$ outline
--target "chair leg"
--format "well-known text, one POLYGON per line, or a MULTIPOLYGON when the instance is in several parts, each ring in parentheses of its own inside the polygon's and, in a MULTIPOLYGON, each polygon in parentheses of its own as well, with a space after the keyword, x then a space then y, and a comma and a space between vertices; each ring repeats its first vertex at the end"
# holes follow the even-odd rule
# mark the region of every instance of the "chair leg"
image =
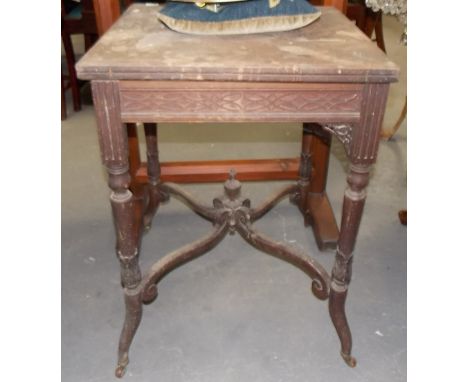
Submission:
POLYGON ((84 37, 85 47, 85 51, 88 51, 98 39, 98 36, 95 34, 85 34, 84 37))
POLYGON ((356 25, 359 29, 363 31, 365 30, 366 14, 366 7, 361 4, 360 4, 354 3, 356 4, 348 4, 347 11, 346 15, 349 20, 355 21, 356 25))
POLYGON ((61 119, 62 121, 66 119, 67 117, 66 105, 65 92, 64 80, 63 73, 61 73, 61 119))
POLYGON ((400 210, 398 214, 399 215, 400 223, 405 226, 407 225, 407 210, 400 210))
POLYGON ((66 56, 67 66, 69 74, 70 82, 72 91, 73 105, 75 111, 81 110, 81 104, 80 91, 77 77, 75 67, 75 59, 73 47, 70 35, 62 32, 62 39, 66 56))
POLYGON ((374 31, 375 31, 377 45, 382 51, 386 53, 383 34, 382 13, 381 11, 375 13, 372 9, 368 8, 366 10, 366 19, 364 33, 371 39, 374 31))
POLYGON ((382 51, 386 53, 386 50, 384 41, 383 30, 383 23, 382 18, 383 20, 382 12, 379 12, 377 18, 375 26, 375 30, 376 40, 378 46, 382 51))
POLYGON ((382 130, 381 135, 381 137, 386 139, 389 140, 393 137, 401 126, 407 115, 407 95, 405 98, 405 103, 401 112, 399 118, 395 124, 390 130, 386 131, 387 130, 382 130))
POLYGON ((375 28, 376 18, 376 13, 370 9, 366 9, 366 16, 364 32, 369 38, 372 38, 373 32, 375 28))
POLYGON ((351 4, 348 5, 346 16, 351 20, 356 22, 356 26, 361 30, 371 39, 375 30, 376 41, 378 46, 382 51, 386 53, 383 34, 382 13, 381 11, 375 12, 371 9, 365 6, 364 2, 361 3, 351 4))

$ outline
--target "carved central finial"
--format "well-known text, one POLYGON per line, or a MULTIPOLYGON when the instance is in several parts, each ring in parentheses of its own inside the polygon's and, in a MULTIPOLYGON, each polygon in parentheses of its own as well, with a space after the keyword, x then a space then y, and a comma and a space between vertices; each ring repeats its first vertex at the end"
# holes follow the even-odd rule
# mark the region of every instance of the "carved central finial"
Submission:
POLYGON ((235 169, 231 169, 229 173, 229 179, 225 182, 224 186, 225 192, 228 197, 232 202, 240 197, 241 186, 241 182, 239 182, 236 178, 235 180, 236 173, 235 169))

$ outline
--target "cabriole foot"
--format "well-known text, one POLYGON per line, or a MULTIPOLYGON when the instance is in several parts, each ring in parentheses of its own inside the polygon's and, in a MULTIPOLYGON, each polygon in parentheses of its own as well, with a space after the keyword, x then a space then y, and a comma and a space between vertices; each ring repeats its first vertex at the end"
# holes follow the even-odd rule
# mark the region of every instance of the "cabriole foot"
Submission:
POLYGON ((344 360, 348 366, 353 368, 356 366, 357 362, 355 358, 349 354, 346 354, 342 352, 340 352, 341 355, 344 360))
POLYGON ((128 366, 129 361, 128 357, 128 353, 125 353, 119 361, 115 371, 115 375, 117 378, 121 378, 124 376, 126 369, 127 364, 128 366))

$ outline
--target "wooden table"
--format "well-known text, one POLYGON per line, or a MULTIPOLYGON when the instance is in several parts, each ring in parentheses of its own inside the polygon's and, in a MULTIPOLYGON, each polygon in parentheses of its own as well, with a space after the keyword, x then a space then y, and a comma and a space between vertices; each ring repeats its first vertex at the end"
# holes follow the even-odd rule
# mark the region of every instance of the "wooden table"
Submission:
POLYGON ((370 167, 376 160, 389 83, 397 80, 398 69, 372 42, 338 11, 332 8, 322 8, 322 17, 309 26, 296 31, 242 36, 192 36, 172 32, 157 21, 155 13, 158 5, 132 5, 119 20, 77 64, 79 78, 91 80, 98 125, 98 132, 102 161, 109 175, 110 196, 117 236, 117 254, 120 261, 126 308, 126 316, 120 339, 116 375, 121 378, 128 363, 129 347, 142 317, 142 304, 152 302, 157 296, 157 284, 168 272, 214 248, 227 233, 236 232, 254 247, 291 263, 311 277, 313 294, 321 300, 328 299, 330 315, 341 342, 341 355, 349 366, 357 363, 351 355, 351 336, 344 309, 350 279, 353 251, 365 200, 370 167), (243 160, 218 162, 214 166, 206 162, 159 164, 156 122, 304 122, 302 151, 299 158, 256 161, 243 160), (319 263, 297 249, 271 239, 254 229, 252 224, 284 197, 289 196, 304 215, 306 223, 320 224, 320 213, 327 220, 327 198, 314 198, 310 183, 314 178, 314 149, 311 132, 321 130, 325 141, 331 133, 344 145, 350 164, 343 204, 341 225, 334 266, 330 276, 319 263), (150 228, 152 219, 160 203, 171 195, 181 199, 198 214, 213 222, 213 230, 204 237, 169 254, 158 261, 142 276, 138 259, 142 231, 150 228), (280 179, 295 180, 254 208, 241 195, 241 180, 280 179), (230 167, 229 178, 224 185, 224 196, 214 199, 212 207, 197 201, 173 181, 188 182, 195 180, 216 181, 227 179, 230 167), (144 122, 147 148, 147 164, 140 163, 133 149, 136 144, 134 123, 144 122))

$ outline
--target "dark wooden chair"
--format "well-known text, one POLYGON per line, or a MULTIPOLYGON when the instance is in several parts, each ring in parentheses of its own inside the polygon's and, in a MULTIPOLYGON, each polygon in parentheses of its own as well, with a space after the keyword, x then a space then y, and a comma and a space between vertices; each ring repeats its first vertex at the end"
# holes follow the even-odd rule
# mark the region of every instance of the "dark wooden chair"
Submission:
POLYGON ((358 28, 362 30, 371 39, 375 31, 375 39, 378 46, 382 51, 386 52, 383 33, 382 12, 375 12, 365 5, 365 0, 352 0, 348 2, 346 14, 349 19, 355 21, 358 28))
POLYGON ((382 19, 382 12, 376 12, 365 6, 365 0, 351 0, 347 1, 337 0, 308 0, 315 5, 331 5, 341 10, 351 20, 355 22, 357 27, 363 31, 370 39, 375 31, 375 37, 378 47, 386 53, 384 41, 382 19))
POLYGON ((67 69, 67 75, 61 74, 61 119, 64 120, 67 114, 66 110, 65 91, 70 88, 72 93, 73 107, 75 111, 81 110, 80 83, 76 76, 75 65, 75 53, 72 41, 71 36, 75 34, 80 34, 84 35, 85 45, 85 50, 88 50, 97 39, 98 35, 93 0, 85 0, 73 7, 67 6, 64 0, 61 0, 61 36, 64 49, 67 69))

